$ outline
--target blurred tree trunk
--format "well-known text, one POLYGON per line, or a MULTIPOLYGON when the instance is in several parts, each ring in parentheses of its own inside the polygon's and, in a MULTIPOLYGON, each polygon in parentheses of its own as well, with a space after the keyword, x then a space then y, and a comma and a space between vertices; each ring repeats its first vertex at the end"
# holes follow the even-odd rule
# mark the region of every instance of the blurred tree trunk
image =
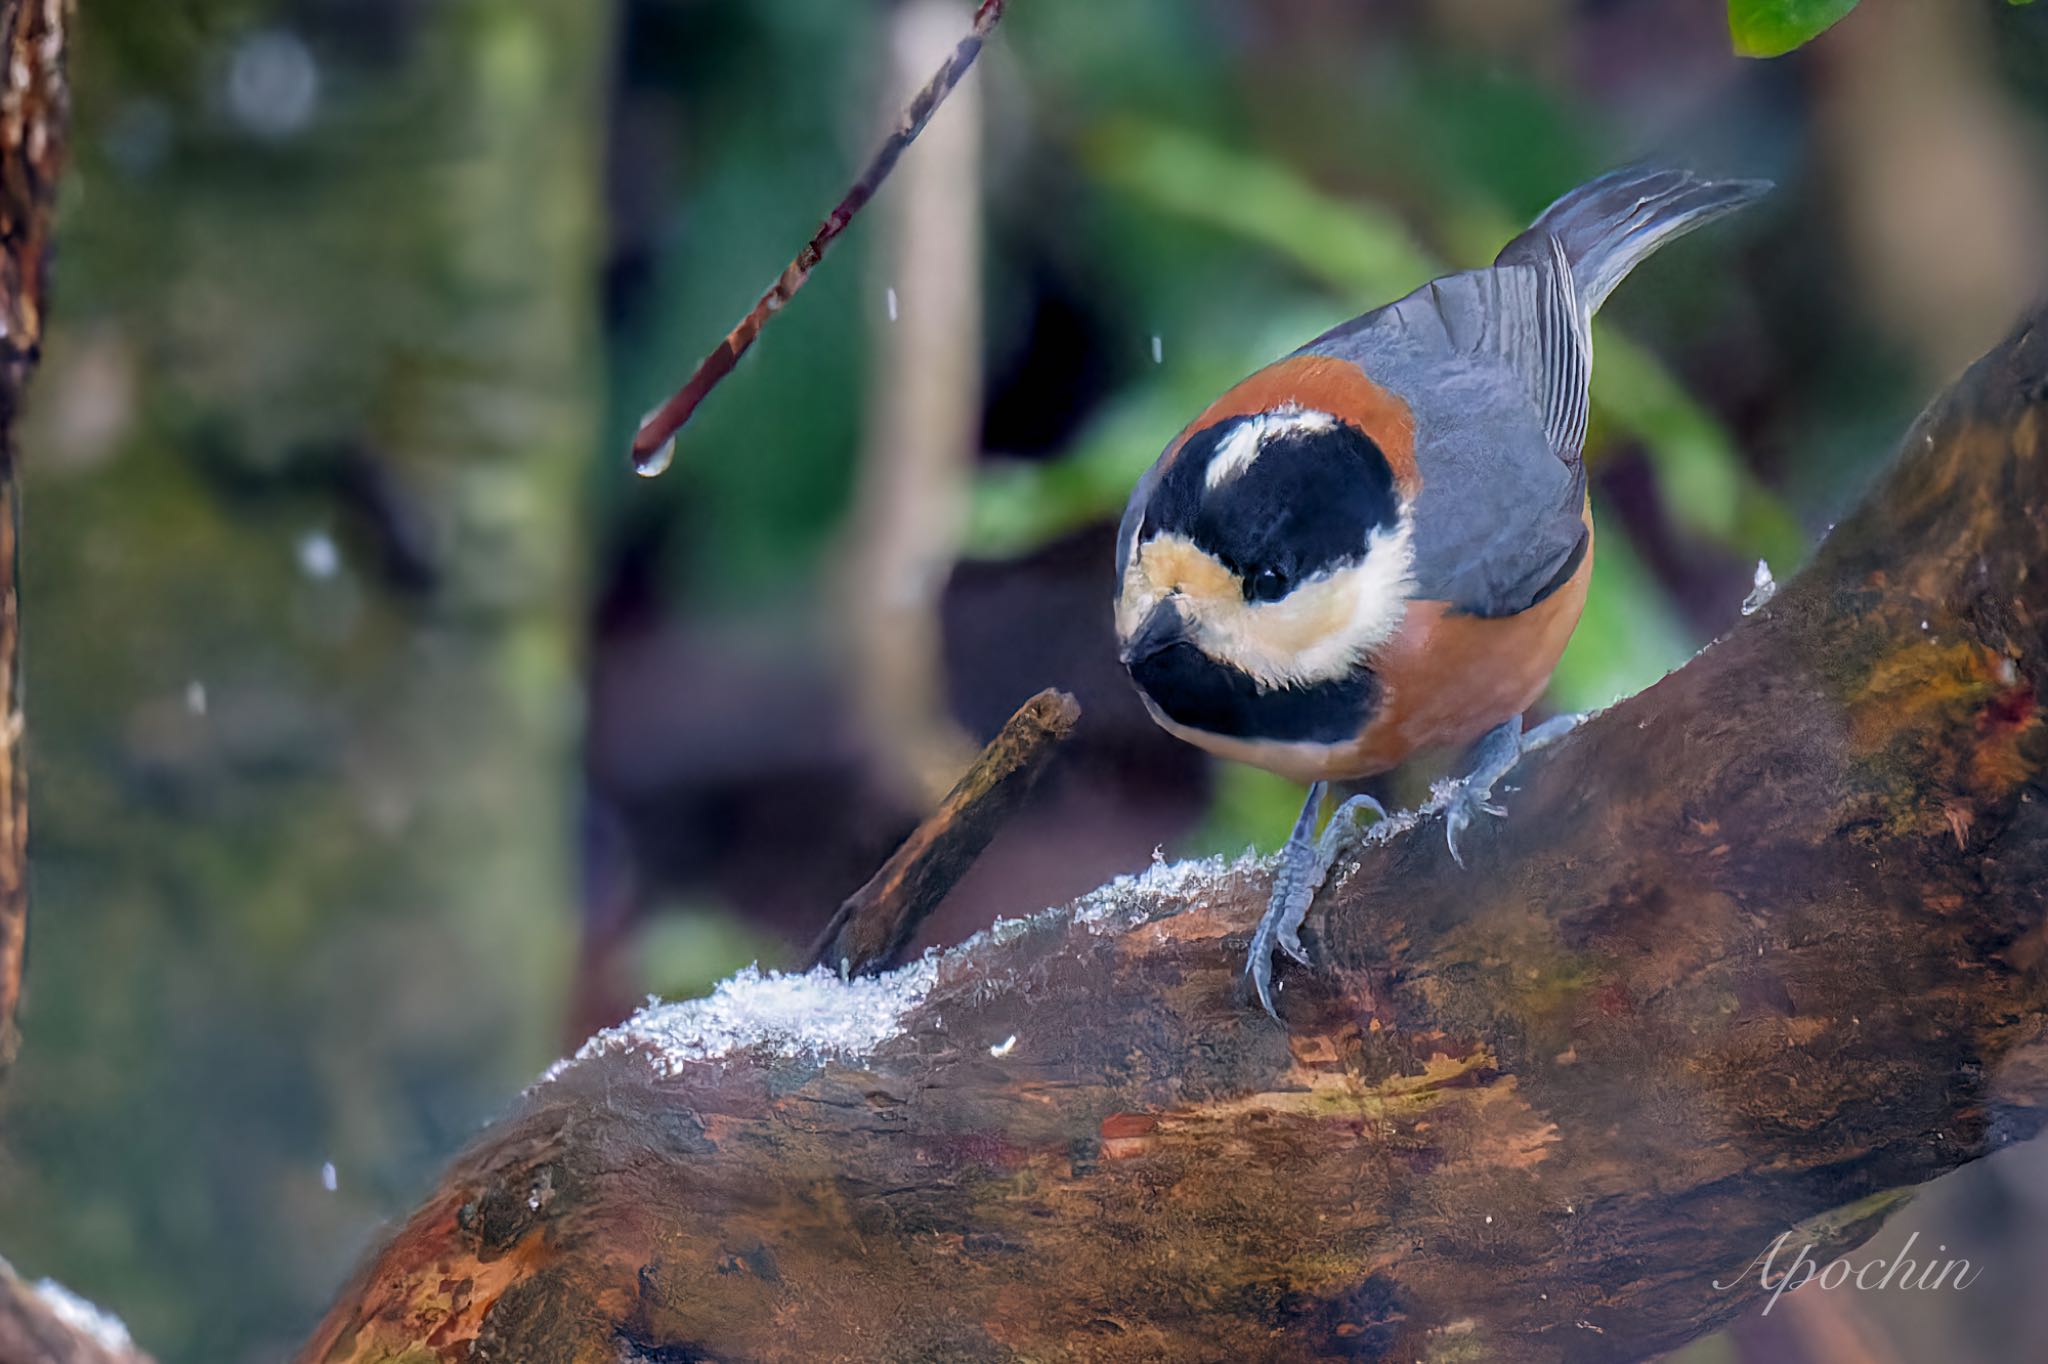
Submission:
MULTIPOLYGON (((870 325, 874 338, 866 424, 845 565, 835 589, 855 704, 890 787, 913 809, 940 801, 974 753, 949 704, 940 614, 941 597, 956 565, 966 521, 969 482, 979 446, 982 403, 982 81, 971 78, 956 89, 896 173, 895 182, 871 209, 881 240, 869 276, 883 303, 870 325)), ((890 0, 882 125, 887 128, 969 29, 975 7, 962 0, 890 0)))
POLYGON ((9 76, 0 87, 0 1076, 10 1067, 19 1046, 18 1019, 27 941, 27 819, 20 661, 19 565, 20 493, 16 425, 25 388, 40 355, 47 312, 45 295, 57 185, 67 144, 69 103, 65 68, 72 15, 69 0, 0 0, 0 57, 9 76))
POLYGON ((1784 1232, 1819 1265, 1864 1241, 1914 1185, 2038 1131, 2048 1113, 2048 723, 2048 309, 1969 374, 1910 434, 1899 467, 1777 598, 1685 667, 1524 765, 1463 871, 1448 861, 1439 818, 1399 821, 1326 891, 1308 925, 1321 970, 1283 970, 1283 1030, 1241 1000, 1242 954, 1267 878, 1217 866, 1178 867, 1000 932, 886 982, 728 989, 719 1000, 663 1010, 598 1039, 472 1149, 343 1296, 300 1357, 307 1364, 514 1359, 573 1361, 892 1359, 1634 1361, 1724 1325, 1765 1292, 1757 1261, 1784 1232))
POLYGON ((567 955, 580 490, 596 456, 593 313, 606 9, 568 0, 355 5, 107 0, 85 7, 77 68, 78 180, 61 228, 64 308, 30 412, 35 529, 24 571, 32 612, 39 926, 23 1017, 33 1035, 6 1100, 10 1175, 0 1188, 0 1240, 32 1274, 49 1273, 118 1309, 167 1360, 276 1358, 401 1190, 553 1050, 567 955))
POLYGON ((2030 134, 2025 108, 1998 79, 1997 14, 1990 5, 1873 5, 1834 33, 1813 64, 1819 79, 1816 132, 1828 155, 1827 178, 1858 273, 1858 304, 1932 375, 1950 375, 1983 349, 2007 321, 2015 298, 2048 282, 2048 262, 2039 245, 2048 233, 2048 207, 2031 172, 2041 156, 2038 138, 2030 134))
MULTIPOLYGON (((0 0, 0 56, 9 75, 0 91, 0 1078, 19 1050, 18 1013, 27 960, 27 822, 19 592, 20 456, 15 430, 27 384, 40 358, 46 319, 48 268, 58 183, 67 147, 69 106, 66 68, 73 9, 67 0, 0 0)), ((0 1258, 0 1364, 151 1364, 113 1320, 48 1282, 32 1287, 0 1258)))

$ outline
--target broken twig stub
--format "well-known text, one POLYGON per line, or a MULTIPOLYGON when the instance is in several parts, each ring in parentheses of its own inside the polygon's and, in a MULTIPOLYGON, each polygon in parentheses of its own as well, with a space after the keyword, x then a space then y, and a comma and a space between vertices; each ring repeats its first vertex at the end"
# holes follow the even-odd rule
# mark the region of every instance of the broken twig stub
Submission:
POLYGON ((1078 703, 1067 693, 1047 689, 1035 696, 1015 713, 943 801, 870 880, 841 905, 811 953, 811 965, 854 975, 878 972, 896 964, 918 928, 936 908, 1029 793, 1057 744, 1071 734, 1080 714, 1078 703))

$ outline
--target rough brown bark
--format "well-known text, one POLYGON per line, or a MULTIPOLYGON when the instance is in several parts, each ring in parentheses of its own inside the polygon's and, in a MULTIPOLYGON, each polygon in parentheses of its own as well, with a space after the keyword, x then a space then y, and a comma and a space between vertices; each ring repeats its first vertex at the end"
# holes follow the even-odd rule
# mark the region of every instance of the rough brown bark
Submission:
POLYGON ((0 57, 6 64, 0 86, 0 1069, 11 1063, 18 1047, 17 1018, 27 937, 26 812, 25 764, 20 759, 24 724, 20 703, 18 576, 19 494, 15 429, 22 392, 41 351, 51 223, 68 122, 65 58, 71 15, 69 0, 0 0, 0 57))
POLYGON ((1778 598, 1678 673, 1607 712, 1515 774, 1507 821, 1476 830, 1465 873, 1448 862, 1438 818, 1399 822, 1324 893, 1308 928, 1325 970, 1284 972, 1284 1030, 1237 999, 1242 953, 1266 886, 1256 868, 1168 869, 907 970, 899 1022, 872 1046, 763 1044, 693 1059, 685 1030, 644 1025, 600 1041, 528 1094, 347 1288, 303 1360, 1313 1359, 1640 1360, 1727 1322, 1761 1291, 1744 1267, 1789 1227, 1827 1256, 1860 1241, 1910 1187, 2038 1129, 2048 1097, 2044 688, 2048 683, 2048 311, 2039 312, 1922 419, 1895 470, 1778 598))

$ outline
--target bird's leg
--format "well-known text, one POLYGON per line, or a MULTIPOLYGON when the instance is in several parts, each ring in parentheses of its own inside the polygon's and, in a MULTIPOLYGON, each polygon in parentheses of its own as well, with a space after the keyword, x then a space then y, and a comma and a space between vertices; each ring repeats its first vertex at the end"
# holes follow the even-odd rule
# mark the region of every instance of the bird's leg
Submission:
POLYGON ((1560 714, 1522 733, 1520 740, 1520 752, 1524 756, 1555 743, 1580 725, 1587 718, 1588 712, 1560 714))
POLYGON ((1320 780, 1310 787, 1307 799, 1276 865, 1268 907, 1252 937, 1246 969, 1260 1003, 1275 1020, 1279 1019, 1272 998, 1273 953, 1276 947, 1301 964, 1309 964, 1297 933, 1323 876, 1315 836, 1316 819, 1328 785, 1320 780))
POLYGON ((1272 999, 1273 952, 1276 948, 1304 966, 1310 963, 1298 936, 1300 927, 1329 870, 1356 829, 1359 815, 1369 810, 1383 819, 1387 816, 1379 802, 1367 795, 1352 796, 1332 817, 1319 840, 1315 836, 1315 823, 1328 783, 1314 783, 1276 867, 1268 908, 1253 935, 1246 971, 1266 1012, 1278 1019, 1272 999))
POLYGON ((1560 715, 1524 732, 1520 716, 1503 723, 1483 736, 1474 749, 1471 770, 1453 786, 1446 802, 1446 837, 1451 856, 1462 867, 1464 863, 1459 847, 1459 837, 1480 813, 1503 818, 1505 810, 1491 801, 1493 786, 1526 755, 1559 740, 1584 718, 1576 714, 1560 715))

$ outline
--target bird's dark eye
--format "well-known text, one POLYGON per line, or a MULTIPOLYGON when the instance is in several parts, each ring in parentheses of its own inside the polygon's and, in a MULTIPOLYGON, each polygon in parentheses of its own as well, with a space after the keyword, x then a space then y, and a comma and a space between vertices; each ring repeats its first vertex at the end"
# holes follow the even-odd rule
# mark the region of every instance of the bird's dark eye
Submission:
POLYGON ((1292 585, 1286 574, 1275 568, 1268 567, 1257 570, 1245 584, 1245 594, 1248 600, 1262 602, 1278 601, 1287 595, 1292 585))

